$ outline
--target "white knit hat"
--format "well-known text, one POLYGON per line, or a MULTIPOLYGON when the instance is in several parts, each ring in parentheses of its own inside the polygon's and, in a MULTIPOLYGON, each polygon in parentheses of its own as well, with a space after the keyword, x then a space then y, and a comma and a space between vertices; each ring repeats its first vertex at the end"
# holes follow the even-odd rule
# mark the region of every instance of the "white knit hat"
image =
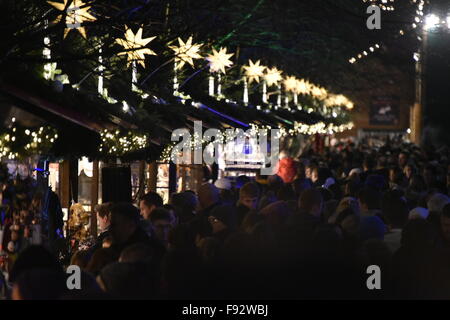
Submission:
POLYGON ((216 180, 214 184, 218 189, 222 189, 229 190, 232 188, 232 185, 230 180, 226 178, 223 178, 216 180))
POLYGON ((348 175, 349 177, 354 174, 361 174, 362 172, 363 171, 359 168, 353 168, 349 173, 348 175))

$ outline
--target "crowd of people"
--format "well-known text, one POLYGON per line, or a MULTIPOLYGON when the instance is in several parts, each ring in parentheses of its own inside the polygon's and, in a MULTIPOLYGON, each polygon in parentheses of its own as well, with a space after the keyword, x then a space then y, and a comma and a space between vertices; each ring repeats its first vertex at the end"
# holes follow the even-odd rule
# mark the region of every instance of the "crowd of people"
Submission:
POLYGON ((81 290, 67 290, 65 267, 44 246, 22 243, 18 249, 16 238, 27 239, 25 227, 11 232, 6 251, 18 254, 9 270, 4 294, 11 299, 312 299, 450 299, 450 163, 448 149, 426 151, 409 144, 368 147, 363 144, 341 143, 318 154, 308 149, 300 157, 280 159, 277 175, 252 177, 240 176, 233 180, 226 177, 205 183, 197 190, 172 194, 167 205, 156 192, 148 192, 136 203, 103 203, 95 209, 101 231, 92 246, 73 255, 70 263, 82 269, 81 290), (381 270, 380 289, 370 290, 367 284, 369 276, 367 269, 374 264, 381 270))

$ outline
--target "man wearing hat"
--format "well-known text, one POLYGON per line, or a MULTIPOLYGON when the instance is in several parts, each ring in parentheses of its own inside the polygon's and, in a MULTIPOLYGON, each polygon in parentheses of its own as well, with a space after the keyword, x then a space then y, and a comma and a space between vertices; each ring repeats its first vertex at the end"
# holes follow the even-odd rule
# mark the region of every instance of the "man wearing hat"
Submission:
POLYGON ((235 207, 231 205, 219 205, 212 210, 208 220, 211 226, 212 230, 212 236, 217 239, 223 243, 232 232, 234 228, 235 224, 235 207))
POLYGON ((214 184, 219 190, 221 203, 226 204, 234 204, 236 200, 235 197, 232 187, 231 181, 227 178, 222 178, 217 180, 214 184))

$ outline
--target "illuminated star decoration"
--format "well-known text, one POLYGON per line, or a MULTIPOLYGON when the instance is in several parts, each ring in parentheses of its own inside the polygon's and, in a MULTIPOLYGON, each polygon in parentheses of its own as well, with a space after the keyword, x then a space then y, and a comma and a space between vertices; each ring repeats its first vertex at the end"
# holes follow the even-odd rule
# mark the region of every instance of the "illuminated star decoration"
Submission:
POLYGON ((292 92, 296 90, 297 86, 297 80, 296 78, 292 76, 293 77, 286 77, 286 79, 284 81, 285 90, 288 91, 292 91, 292 92))
POLYGON ((259 60, 255 63, 254 63, 250 60, 249 59, 249 64, 250 65, 242 67, 245 69, 245 75, 248 79, 250 85, 253 81, 253 80, 259 83, 261 77, 265 76, 264 75, 265 66, 260 65, 260 60, 259 60))
POLYGON ((324 88, 314 87, 312 90, 312 95, 317 98, 322 99, 326 97, 327 96, 327 92, 324 88))
POLYGON ((193 59, 199 59, 203 57, 198 53, 202 45, 200 44, 192 44, 192 36, 187 40, 185 44, 182 39, 178 37, 179 46, 168 46, 175 52, 176 56, 175 60, 177 63, 176 70, 180 69, 187 63, 194 67, 193 59))
POLYGON ((214 48, 213 50, 213 54, 208 55, 206 59, 209 63, 211 73, 212 72, 219 72, 219 71, 225 74, 225 67, 229 67, 234 63, 228 58, 230 58, 234 55, 233 53, 227 54, 227 49, 222 47, 218 52, 214 48))
MULTIPOLYGON (((94 21, 97 19, 88 12, 91 7, 86 5, 80 0, 73 0, 68 7, 68 0, 64 0, 64 3, 60 3, 56 2, 48 1, 47 2, 58 10, 64 12, 66 8, 66 27, 64 31, 64 39, 67 35, 71 29, 77 29, 86 40, 86 33, 85 28, 80 25, 86 21, 94 21)), ((63 15, 59 15, 55 21, 56 23, 60 21, 63 15)))
POLYGON ((282 80, 282 76, 281 75, 282 71, 279 70, 275 67, 271 69, 267 69, 267 72, 264 78, 266 82, 268 87, 278 84, 278 82, 282 80))
POLYGON ((302 79, 297 81, 297 85, 295 90, 297 94, 302 94, 306 95, 310 93, 312 89, 311 86, 311 84, 309 82, 302 79))
POLYGON ((152 55, 156 55, 156 53, 150 49, 144 47, 151 41, 157 37, 153 37, 142 39, 142 33, 143 31, 141 27, 135 35, 132 30, 126 27, 127 29, 125 35, 125 39, 121 39, 119 38, 115 40, 116 42, 127 50, 126 52, 121 52, 117 55, 128 55, 128 61, 127 66, 129 66, 131 62, 136 61, 140 64, 145 68, 144 58, 145 60, 145 54, 152 55))
POLYGON ((325 100, 325 104, 327 107, 338 106, 345 106, 346 108, 351 110, 354 106, 353 102, 351 102, 348 98, 343 95, 329 95, 327 99, 325 100))

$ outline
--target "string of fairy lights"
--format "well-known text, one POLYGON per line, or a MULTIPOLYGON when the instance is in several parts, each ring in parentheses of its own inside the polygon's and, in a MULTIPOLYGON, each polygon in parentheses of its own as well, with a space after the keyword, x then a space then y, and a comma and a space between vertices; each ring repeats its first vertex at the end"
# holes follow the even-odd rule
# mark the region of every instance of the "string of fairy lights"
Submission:
MULTIPOLYGON (((424 12, 425 0, 410 0, 410 3, 416 5, 414 21, 411 25, 411 28, 406 30, 402 28, 395 33, 396 36, 404 36, 410 31, 416 29, 418 25, 424 21, 424 12)), ((350 64, 354 64, 380 49, 383 47, 384 43, 377 43, 372 45, 367 49, 360 52, 356 54, 348 60, 350 64)), ((387 10, 385 4, 389 2, 387 0, 363 0, 364 4, 365 3, 371 4, 379 6, 383 10, 387 10)), ((393 6, 392 9, 387 11, 395 11, 393 6)), ((393 3, 394 3, 394 0, 388 0, 393 3)))
MULTIPOLYGON (((262 135, 269 136, 270 129, 276 129, 274 139, 280 139, 289 136, 295 136, 299 134, 309 135, 322 134, 329 134, 340 133, 354 128, 354 123, 350 122, 342 125, 326 124, 324 122, 320 122, 313 125, 309 125, 295 121, 294 128, 288 129, 283 127, 279 128, 272 128, 269 126, 259 126, 254 123, 250 124, 250 129, 243 134, 247 137, 252 137, 257 138, 262 135)), ((219 131, 214 140, 202 138, 196 132, 186 144, 172 143, 166 146, 162 152, 159 161, 164 162, 174 161, 177 156, 179 157, 183 150, 182 149, 191 151, 202 150, 206 145, 211 144, 215 145, 218 144, 225 145, 228 143, 234 143, 239 134, 239 129, 232 130, 229 129, 225 130, 219 131)))
POLYGON ((44 153, 48 152, 59 137, 56 129, 49 126, 42 126, 36 129, 22 128, 17 125, 16 118, 11 118, 12 126, 6 132, 0 133, 0 160, 4 159, 13 160, 20 159, 20 158, 39 153, 44 153))
POLYGON ((349 59, 349 62, 352 64, 356 63, 357 61, 362 59, 372 53, 373 53, 378 50, 381 49, 381 45, 377 43, 368 48, 368 50, 365 50, 359 53, 353 57, 349 59))
POLYGON ((144 150, 149 146, 149 139, 148 135, 144 134, 137 134, 130 131, 125 132, 120 130, 115 130, 113 131, 104 129, 100 134, 101 140, 99 151, 105 153, 109 155, 115 155, 122 156, 126 154, 144 150))
POLYGON ((371 5, 375 5, 379 7, 380 7, 381 10, 388 11, 394 11, 395 9, 394 5, 395 1, 396 0, 363 0, 363 2, 371 5))

